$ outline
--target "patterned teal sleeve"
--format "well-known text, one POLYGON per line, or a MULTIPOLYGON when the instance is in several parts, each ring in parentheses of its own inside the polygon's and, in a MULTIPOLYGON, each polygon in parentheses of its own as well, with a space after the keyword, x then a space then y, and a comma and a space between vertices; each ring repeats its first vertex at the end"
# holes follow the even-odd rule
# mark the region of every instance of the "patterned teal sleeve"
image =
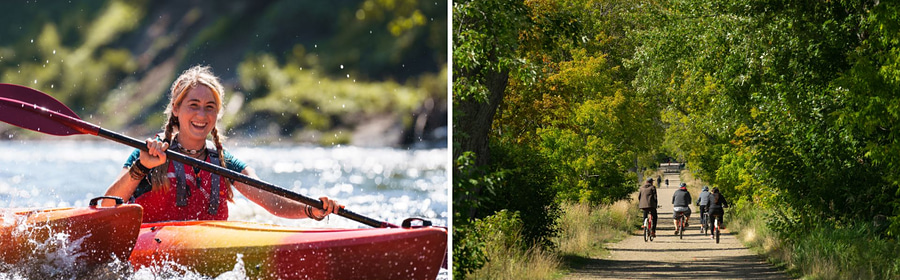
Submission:
POLYGON ((130 168, 134 163, 136 161, 139 159, 140 151, 139 149, 135 149, 133 152, 126 161, 124 165, 124 168, 130 168))
POLYGON ((235 157, 231 153, 226 150, 224 151, 224 155, 226 162, 226 168, 233 171, 240 173, 247 167, 246 163, 235 157))

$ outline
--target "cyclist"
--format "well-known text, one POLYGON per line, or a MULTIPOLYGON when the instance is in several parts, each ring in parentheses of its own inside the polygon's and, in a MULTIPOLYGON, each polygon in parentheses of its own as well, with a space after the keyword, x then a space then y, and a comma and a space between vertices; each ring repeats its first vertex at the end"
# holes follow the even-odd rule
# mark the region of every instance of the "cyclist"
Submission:
POLYGON ((691 210, 689 206, 692 200, 690 193, 686 189, 686 183, 680 183, 678 191, 677 189, 673 195, 672 202, 674 206, 673 209, 673 221, 676 229, 675 232, 676 236, 678 233, 678 221, 679 215, 685 215, 685 222, 684 227, 687 228, 689 219, 690 218, 691 210))
MULTIPOLYGON (((727 208, 729 206, 727 201, 723 195, 722 195, 717 187, 714 187, 712 192, 709 195, 709 212, 711 217, 716 216, 716 220, 718 220, 720 229, 724 229, 723 219, 724 215, 724 208, 727 208)), ((709 229, 714 229, 713 219, 710 219, 709 224, 709 229)), ((712 231, 711 238, 715 238, 714 231, 712 231)))
POLYGON ((648 213, 650 214, 652 219, 651 236, 656 237, 655 232, 657 225, 658 218, 657 209, 658 202, 657 197, 657 191, 653 184, 653 179, 649 178, 644 185, 640 188, 639 193, 639 206, 643 211, 643 218, 647 218, 648 213))
POLYGON ((708 197, 710 193, 709 191, 709 187, 708 186, 704 186, 701 193, 699 195, 698 199, 696 203, 699 207, 701 220, 701 224, 706 225, 707 223, 706 218, 705 220, 704 214, 707 213, 709 204, 709 199, 708 197))

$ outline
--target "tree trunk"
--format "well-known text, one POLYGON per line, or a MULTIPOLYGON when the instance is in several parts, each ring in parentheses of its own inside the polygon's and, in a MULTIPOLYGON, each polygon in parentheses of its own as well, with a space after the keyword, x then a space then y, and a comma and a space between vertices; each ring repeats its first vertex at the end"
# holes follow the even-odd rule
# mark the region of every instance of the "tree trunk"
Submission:
MULTIPOLYGON (((490 161, 489 136, 496 111, 503 99, 509 78, 509 69, 501 72, 489 71, 485 76, 484 81, 489 93, 486 103, 470 100, 459 102, 454 114, 454 141, 459 142, 459 147, 453 149, 453 159, 458 158, 463 151, 471 151, 475 153, 475 166, 486 166, 490 161)), ((476 215, 474 206, 467 214, 470 219, 476 215)), ((475 196, 479 196, 482 190, 480 186, 472 191, 475 196)), ((458 199, 474 199, 471 197, 463 196, 458 199)), ((454 176, 458 175, 454 169, 454 176)))

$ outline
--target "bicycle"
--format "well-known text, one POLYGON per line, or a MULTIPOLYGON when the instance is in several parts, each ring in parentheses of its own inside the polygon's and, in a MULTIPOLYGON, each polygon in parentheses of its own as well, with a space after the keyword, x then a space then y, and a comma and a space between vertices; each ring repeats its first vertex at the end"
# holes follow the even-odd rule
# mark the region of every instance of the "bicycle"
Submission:
POLYGON ((643 232, 644 240, 645 242, 652 241, 653 241, 654 236, 652 234, 651 229, 653 224, 652 220, 652 216, 648 213, 643 222, 643 232))
POLYGON ((709 214, 707 210, 706 212, 702 213, 701 218, 701 225, 700 230, 701 234, 706 234, 709 229, 708 223, 709 219, 709 214))
POLYGON ((714 234, 714 237, 717 244, 720 242, 720 230, 719 219, 716 217, 719 217, 719 215, 714 215, 710 217, 713 219, 714 219, 714 227, 711 229, 714 234))
MULTIPOLYGON (((647 212, 643 222, 643 233, 644 241, 648 243, 648 240, 652 242, 655 237, 651 230, 653 226, 652 215, 650 212, 647 212)), ((661 208, 661 205, 658 205, 657 208, 661 208)))
POLYGON ((678 221, 677 225, 676 232, 680 239, 683 239, 683 235, 685 230, 686 216, 682 211, 678 216, 678 221))

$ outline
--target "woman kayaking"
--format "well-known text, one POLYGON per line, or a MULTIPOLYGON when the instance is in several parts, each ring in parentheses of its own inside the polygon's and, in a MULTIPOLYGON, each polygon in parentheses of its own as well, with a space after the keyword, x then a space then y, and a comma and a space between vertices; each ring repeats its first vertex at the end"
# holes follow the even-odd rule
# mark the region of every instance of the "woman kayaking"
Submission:
MULTIPOLYGON (((258 204, 274 215, 285 218, 311 218, 320 220, 344 207, 328 197, 319 197, 325 209, 320 209, 266 192, 239 182, 232 182, 228 179, 213 173, 175 161, 167 161, 165 151, 171 147, 180 153, 259 179, 253 169, 222 148, 222 137, 216 127, 217 122, 223 115, 224 88, 208 66, 195 66, 181 73, 170 89, 171 98, 165 111, 167 118, 163 133, 147 140, 148 152, 135 150, 127 160, 117 180, 108 188, 106 195, 124 198, 143 206, 143 223, 179 220, 228 220, 228 201, 232 201, 233 194, 231 186, 250 200, 258 204)), ((103 205, 114 205, 113 200, 105 200, 103 205)))

